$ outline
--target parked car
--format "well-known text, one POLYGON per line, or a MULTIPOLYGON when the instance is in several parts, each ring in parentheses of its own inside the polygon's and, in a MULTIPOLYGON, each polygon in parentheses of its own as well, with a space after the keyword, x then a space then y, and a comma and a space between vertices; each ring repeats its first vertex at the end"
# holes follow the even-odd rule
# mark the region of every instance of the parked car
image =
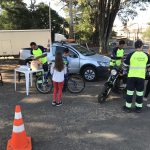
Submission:
MULTIPOLYGON (((69 72, 72 73, 80 73, 85 79, 89 81, 93 81, 98 77, 106 77, 104 76, 108 75, 108 70, 110 58, 109 57, 97 54, 93 51, 89 50, 86 48, 78 44, 74 43, 64 43, 66 44, 58 43, 53 43, 52 48, 52 49, 49 53, 48 51, 47 57, 49 61, 54 61, 55 59, 55 53, 59 51, 63 53, 65 47, 69 47, 68 48, 70 52, 70 57, 71 61, 69 65, 69 72)), ((20 51, 20 60, 23 61, 25 60, 25 64, 27 59, 27 58, 31 56, 32 55, 32 51, 31 48, 22 48, 20 51)))
POLYGON ((52 49, 48 54, 48 60, 53 61, 55 60, 55 54, 58 50, 59 51, 63 53, 65 47, 67 47, 69 49, 70 53, 70 58, 71 60, 69 64, 69 72, 72 73, 80 73, 85 79, 89 81, 93 81, 98 77, 103 77, 107 75, 108 74, 108 70, 110 59, 109 57, 97 54, 93 51, 89 50, 86 48, 78 44, 74 43, 64 43, 66 44, 59 43, 55 43, 52 45, 52 49))
POLYGON ((147 53, 148 53, 149 47, 149 45, 143 45, 143 51, 147 53))

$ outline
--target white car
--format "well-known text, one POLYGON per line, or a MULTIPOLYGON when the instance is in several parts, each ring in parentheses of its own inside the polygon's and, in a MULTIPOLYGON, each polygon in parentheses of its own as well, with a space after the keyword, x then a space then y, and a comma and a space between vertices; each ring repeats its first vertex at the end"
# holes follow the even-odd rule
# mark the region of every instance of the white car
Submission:
POLYGON ((86 48, 78 44, 74 43, 64 43, 66 44, 58 43, 54 43, 52 46, 52 50, 49 52, 47 57, 49 61, 54 61, 55 59, 55 53, 59 51, 63 53, 65 47, 67 47, 69 50, 71 62, 70 60, 69 65, 69 72, 72 73, 80 73, 85 79, 89 81, 93 81, 98 77, 103 77, 107 75, 108 75, 108 70, 109 66, 110 58, 106 56, 97 54, 93 51, 89 50, 86 48))
MULTIPOLYGON (((86 48, 78 44, 74 43, 64 43, 66 44, 58 43, 54 43, 52 46, 52 50, 46 54, 49 61, 55 61, 55 53, 59 51, 63 53, 65 47, 66 49, 66 46, 69 50, 70 56, 69 71, 71 73, 79 73, 88 81, 93 81, 98 77, 106 77, 104 76, 108 75, 108 70, 110 59, 109 57, 102 55, 97 54, 93 51, 89 50, 86 48)), ((32 56, 31 48, 24 48, 20 50, 20 60, 26 61, 28 57, 32 56)))

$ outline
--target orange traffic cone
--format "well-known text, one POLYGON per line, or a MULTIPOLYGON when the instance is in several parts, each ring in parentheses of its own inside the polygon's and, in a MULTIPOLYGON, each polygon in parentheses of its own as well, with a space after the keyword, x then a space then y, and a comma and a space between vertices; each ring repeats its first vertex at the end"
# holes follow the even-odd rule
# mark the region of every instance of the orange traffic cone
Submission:
POLYGON ((31 142, 31 137, 27 137, 26 135, 26 131, 25 130, 23 121, 21 111, 20 105, 17 105, 15 109, 15 116, 13 126, 12 136, 10 140, 8 141, 7 146, 7 150, 30 150, 32 149, 31 142))

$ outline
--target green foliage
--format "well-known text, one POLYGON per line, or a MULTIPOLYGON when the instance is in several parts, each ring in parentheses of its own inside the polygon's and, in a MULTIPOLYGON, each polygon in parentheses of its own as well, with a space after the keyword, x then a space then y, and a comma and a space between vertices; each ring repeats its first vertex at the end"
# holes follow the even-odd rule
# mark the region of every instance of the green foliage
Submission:
POLYGON ((27 22, 24 22, 24 20, 28 19, 30 16, 29 12, 26 7, 26 4, 24 3, 20 0, 15 0, 17 1, 13 1, 7 2, 5 1, 1 2, 1 6, 2 10, 0 16, 0 25, 1 29, 20 29, 21 27, 25 28, 29 27, 28 26, 27 22))
MULTIPOLYGON (((137 6, 140 10, 145 10, 150 0, 74 0, 73 5, 74 29, 76 38, 79 38, 87 42, 91 41, 95 44, 99 44, 100 46, 101 52, 107 52, 107 47, 108 41, 111 36, 115 36, 115 34, 112 30, 113 24, 117 14, 125 25, 130 18, 134 18, 137 14, 136 10, 137 6)), ((49 28, 49 8, 46 4, 42 3, 36 5, 36 0, 33 0, 31 6, 28 8, 26 4, 21 0, 0 0, 0 5, 2 10, 0 14, 0 29, 45 29, 49 28)), ((51 10, 52 22, 52 34, 56 33, 67 33, 63 27, 68 28, 68 23, 53 10, 51 10)), ((68 0, 61 0, 66 3, 69 7, 68 0)), ((68 7, 66 10, 68 14, 68 7)), ((68 19, 69 21, 69 16, 68 19)))
POLYGON ((118 15, 123 24, 126 24, 129 20, 130 18, 133 19, 138 15, 137 10, 136 12, 137 8, 142 11, 145 11, 147 9, 148 3, 147 4, 148 0, 127 0, 125 1, 120 4, 120 8, 118 12, 118 15))
POLYGON ((148 1, 146 0, 97 0, 78 0, 77 7, 76 7, 78 11, 77 12, 76 18, 77 22, 75 25, 75 32, 77 32, 80 36, 82 40, 88 41, 92 41, 94 45, 98 43, 100 46, 100 51, 106 53, 107 53, 107 46, 109 38, 116 35, 116 33, 112 32, 112 30, 113 24, 117 15, 118 15, 121 20, 125 25, 131 17, 131 19, 133 19, 137 16, 137 12, 136 11, 138 7, 141 10, 145 10, 148 5, 148 1))
MULTIPOLYGON (((73 1, 73 7, 72 12, 73 10, 74 26, 74 33, 76 37, 76 39, 79 39, 80 37, 80 41, 83 41, 90 42, 92 35, 93 37, 93 33, 95 29, 95 28, 92 22, 92 17, 95 17, 94 15, 92 16, 91 13, 92 15, 92 10, 90 6, 88 6, 88 2, 87 4, 86 0, 80 0, 76 1, 73 1)), ((68 15, 69 13, 69 8, 67 8, 65 10, 68 15)), ((69 24, 70 17, 69 15, 66 20, 68 21, 69 24)), ((69 1, 67 1, 67 6, 69 7, 69 1)))
POLYGON ((150 38, 150 28, 149 26, 143 34, 143 36, 144 38, 149 40, 150 38))
POLYGON ((115 32, 114 29, 111 33, 110 38, 115 37, 117 36, 117 32, 115 32))
MULTIPOLYGON (((26 4, 21 0, 8 0, 4 1, 4 0, 0 2, 1 10, 2 8, 0 15, 0 29, 2 30, 13 29, 11 30, 17 29, 15 30, 22 29, 48 29, 49 27, 49 6, 43 3, 41 3, 37 5, 34 3, 28 8, 26 4)), ((66 21, 55 12, 57 11, 51 10, 52 30, 52 34, 57 33, 63 33, 63 23, 66 21)), ((68 25, 69 24, 65 25, 68 26, 68 25)))
MULTIPOLYGON (((32 14, 33 25, 32 28, 41 29, 48 29, 49 27, 49 6, 43 3, 40 3, 40 4, 36 6, 34 12, 33 10, 31 14, 32 14)), ((62 27, 63 25, 64 19, 57 14, 56 11, 52 10, 51 9, 51 13, 52 19, 51 18, 52 24, 52 30, 55 34, 56 32, 58 33, 62 33, 63 31, 62 27)))
POLYGON ((78 17, 76 18, 75 27, 75 32, 79 35, 81 40, 88 41, 89 41, 93 33, 93 25, 91 23, 91 18, 89 14, 90 9, 89 7, 85 7, 82 11, 83 12, 79 15, 75 17, 78 17))

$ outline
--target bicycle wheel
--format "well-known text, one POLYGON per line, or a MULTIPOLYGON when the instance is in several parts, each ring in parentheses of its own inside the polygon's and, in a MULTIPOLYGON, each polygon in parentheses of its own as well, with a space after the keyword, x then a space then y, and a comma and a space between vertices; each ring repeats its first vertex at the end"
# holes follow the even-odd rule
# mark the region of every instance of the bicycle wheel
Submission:
POLYGON ((67 87, 69 91, 69 92, 74 93, 79 93, 83 91, 85 87, 85 82, 83 78, 79 75, 70 75, 67 82, 67 87))
POLYGON ((44 76, 39 76, 36 80, 35 85, 37 90, 41 93, 46 94, 51 92, 53 86, 51 77, 49 75, 47 78, 43 75, 44 76))

